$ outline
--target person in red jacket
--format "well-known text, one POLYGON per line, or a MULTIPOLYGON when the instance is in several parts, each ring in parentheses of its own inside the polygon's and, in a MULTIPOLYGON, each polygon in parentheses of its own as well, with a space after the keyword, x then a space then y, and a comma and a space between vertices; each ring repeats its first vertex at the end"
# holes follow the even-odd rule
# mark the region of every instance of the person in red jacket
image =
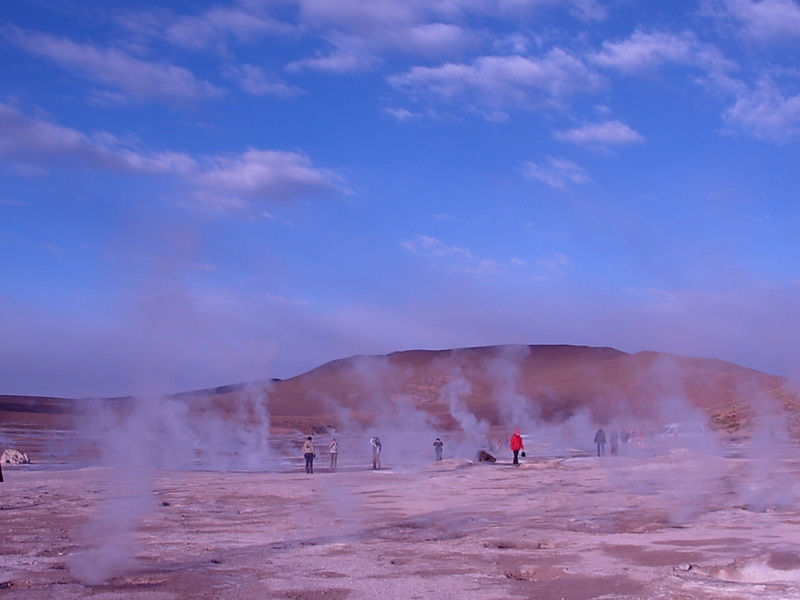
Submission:
POLYGON ((519 430, 516 430, 510 439, 509 446, 513 453, 513 465, 519 465, 519 462, 518 458, 520 451, 524 449, 524 446, 522 438, 519 433, 519 430))

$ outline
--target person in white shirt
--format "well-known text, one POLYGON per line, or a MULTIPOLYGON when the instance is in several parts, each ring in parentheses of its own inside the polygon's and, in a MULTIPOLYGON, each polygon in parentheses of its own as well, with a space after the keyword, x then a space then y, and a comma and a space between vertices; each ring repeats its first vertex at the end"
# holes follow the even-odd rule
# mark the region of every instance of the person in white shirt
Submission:
POLYGON ((338 451, 338 442, 334 437, 331 442, 329 447, 330 457, 330 470, 335 471, 337 467, 338 451))

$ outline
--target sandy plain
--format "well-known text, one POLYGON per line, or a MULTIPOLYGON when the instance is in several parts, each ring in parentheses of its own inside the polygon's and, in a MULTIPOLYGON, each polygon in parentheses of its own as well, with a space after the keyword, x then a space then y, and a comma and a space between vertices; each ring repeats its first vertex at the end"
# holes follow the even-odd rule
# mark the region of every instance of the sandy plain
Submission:
POLYGON ((504 450, 493 465, 454 458, 408 465, 385 464, 380 471, 371 470, 368 456, 343 456, 337 471, 331 473, 325 460, 318 460, 314 475, 305 474, 298 458, 287 455, 279 469, 268 472, 225 472, 154 469, 145 476, 110 467, 61 464, 6 466, 0 490, 0 599, 31 600, 87 598, 159 600, 193 598, 325 600, 398 599, 486 599, 535 598, 541 600, 636 599, 800 599, 800 511, 798 487, 800 460, 795 444, 771 450, 764 459, 756 458, 745 443, 730 442, 712 453, 677 447, 600 458, 583 453, 555 456, 533 449, 517 468, 504 450))

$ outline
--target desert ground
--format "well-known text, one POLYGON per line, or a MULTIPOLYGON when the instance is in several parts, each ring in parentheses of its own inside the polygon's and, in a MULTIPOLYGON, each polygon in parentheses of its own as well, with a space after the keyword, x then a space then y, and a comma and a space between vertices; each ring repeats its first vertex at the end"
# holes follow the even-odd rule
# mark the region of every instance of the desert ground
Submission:
POLYGON ((425 460, 403 465, 385 459, 382 470, 372 470, 369 453, 343 452, 337 472, 329 471, 326 453, 320 450, 313 475, 304 473, 301 457, 287 450, 275 466, 267 470, 223 471, 68 463, 5 466, 0 492, 0 597, 4 600, 32 600, 86 598, 159 600, 191 598, 327 600, 396 599, 485 599, 534 598, 541 600, 636 599, 800 599, 800 456, 795 443, 756 446, 751 440, 730 440, 701 449, 676 445, 654 449, 623 448, 619 456, 595 457, 592 448, 558 452, 529 440, 527 456, 516 468, 507 449, 496 450, 496 464, 451 457, 447 444, 443 461, 425 460))

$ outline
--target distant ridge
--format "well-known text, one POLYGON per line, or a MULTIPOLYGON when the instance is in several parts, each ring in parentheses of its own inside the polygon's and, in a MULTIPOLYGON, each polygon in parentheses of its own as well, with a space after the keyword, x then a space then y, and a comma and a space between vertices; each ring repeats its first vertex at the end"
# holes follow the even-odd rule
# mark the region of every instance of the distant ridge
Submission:
MULTIPOLYGON (((241 383, 175 394, 170 397, 186 402, 192 411, 215 410, 239 412, 243 395, 259 394, 258 402, 265 402, 274 428, 308 430, 324 426, 336 426, 345 412, 354 421, 367 423, 378 414, 407 404, 427 413, 444 428, 455 427, 450 404, 455 394, 469 412, 495 426, 508 426, 509 411, 523 411, 545 421, 558 422, 583 411, 599 422, 623 416, 645 420, 665 418, 673 410, 696 409, 703 412, 714 427, 733 432, 746 429, 753 417, 755 404, 769 402, 786 411, 794 433, 800 431, 797 385, 781 377, 770 375, 720 360, 682 356, 649 351, 630 354, 608 347, 564 345, 500 345, 439 350, 412 349, 383 355, 360 355, 333 360, 292 378, 241 383)), ((70 418, 87 404, 73 399, 0 396, 0 416, 5 422, 24 423, 29 420, 36 427, 56 426, 67 427, 70 418)), ((118 398, 107 401, 124 405, 126 399, 118 398)))

